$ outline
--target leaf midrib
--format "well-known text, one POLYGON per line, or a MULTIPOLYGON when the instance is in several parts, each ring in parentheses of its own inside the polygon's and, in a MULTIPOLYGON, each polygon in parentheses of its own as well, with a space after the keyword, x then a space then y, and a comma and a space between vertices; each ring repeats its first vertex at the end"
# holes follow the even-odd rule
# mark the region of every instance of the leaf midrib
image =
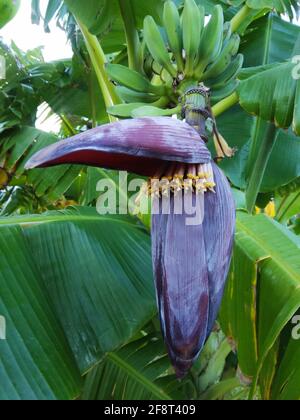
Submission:
POLYGON ((158 387, 152 382, 139 372, 131 365, 121 358, 115 353, 110 353, 106 355, 108 359, 129 375, 135 380, 141 384, 156 397, 161 400, 173 400, 170 396, 158 387))
POLYGON ((80 214, 77 215, 58 214, 54 215, 41 216, 37 215, 20 217, 10 218, 5 219, 5 218, 0 219, 0 226, 16 226, 14 225, 26 226, 57 222, 78 222, 76 221, 85 222, 93 222, 91 221, 100 222, 116 222, 127 225, 134 226, 130 221, 121 220, 121 219, 117 217, 105 216, 97 215, 91 216, 80 214))

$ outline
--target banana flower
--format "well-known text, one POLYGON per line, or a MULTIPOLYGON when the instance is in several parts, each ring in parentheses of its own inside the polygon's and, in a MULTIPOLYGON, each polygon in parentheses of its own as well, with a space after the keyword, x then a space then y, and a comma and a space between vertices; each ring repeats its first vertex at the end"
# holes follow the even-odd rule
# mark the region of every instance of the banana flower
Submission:
POLYGON ((151 117, 120 121, 98 127, 52 145, 36 153, 26 164, 27 169, 48 167, 63 164, 84 164, 111 169, 123 170, 149 177, 149 192, 157 198, 158 211, 152 215, 152 256, 158 306, 162 330, 169 355, 178 377, 184 377, 198 356, 215 323, 222 297, 231 258, 235 221, 235 208, 229 184, 226 178, 213 160, 203 140, 195 128, 182 121, 164 117, 151 117), (179 212, 174 210, 177 192, 189 190, 193 203, 199 206, 202 216, 199 224, 187 224, 185 211, 179 212), (170 196, 169 215, 161 209, 164 196, 170 196))

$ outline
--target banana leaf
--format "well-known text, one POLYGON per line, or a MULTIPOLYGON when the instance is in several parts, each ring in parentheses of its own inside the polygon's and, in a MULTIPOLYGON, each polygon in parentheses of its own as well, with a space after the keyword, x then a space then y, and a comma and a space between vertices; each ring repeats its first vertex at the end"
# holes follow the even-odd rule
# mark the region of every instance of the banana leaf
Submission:
MULTIPOLYGON (((237 351, 240 369, 242 373, 249 381, 254 381, 253 389, 259 380, 264 395, 270 395, 271 389, 265 389, 266 385, 271 388, 274 364, 270 363, 268 356, 273 351, 272 357, 280 371, 280 361, 284 359, 285 369, 292 373, 299 368, 295 360, 286 358, 285 348, 278 347, 278 340, 282 339, 283 333, 287 325, 291 325, 292 318, 300 307, 300 294, 299 290, 300 278, 300 240, 281 225, 264 215, 250 216, 243 212, 238 212, 237 229, 234 257, 221 313, 221 322, 227 334, 232 340, 237 351), (269 368, 266 370, 266 362, 269 368), (276 350, 274 355, 274 345, 276 350)), ((298 400, 300 396, 300 376, 297 380, 293 378, 293 384, 298 383, 294 390, 298 400)), ((285 377, 288 388, 291 378, 285 377)))
POLYGON ((149 236, 132 218, 113 216, 100 216, 92 208, 78 208, 36 216, 26 216, 0 219, 1 244, 0 265, 0 315, 6 318, 6 340, 0 340, 1 369, 0 399, 71 399, 80 395, 80 373, 84 374, 101 360, 106 352, 114 351, 134 336, 156 313, 151 264, 149 236))

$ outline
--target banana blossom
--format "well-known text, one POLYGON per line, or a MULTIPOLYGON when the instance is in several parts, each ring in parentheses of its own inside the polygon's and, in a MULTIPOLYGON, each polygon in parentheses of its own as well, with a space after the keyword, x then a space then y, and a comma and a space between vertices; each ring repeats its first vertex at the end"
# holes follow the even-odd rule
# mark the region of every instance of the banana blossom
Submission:
POLYGON ((178 377, 184 377, 198 356, 213 328, 222 298, 231 258, 235 223, 235 208, 229 184, 226 178, 213 160, 202 138, 193 127, 182 121, 162 117, 125 120, 101 126, 52 145, 36 153, 27 163, 27 169, 40 168, 63 164, 84 164, 111 169, 125 170, 144 176, 150 177, 151 183, 149 189, 158 199, 160 207, 165 194, 171 197, 170 214, 165 214, 160 210, 152 215, 152 256, 158 306, 162 330, 169 355, 178 377), (180 214, 174 211, 176 192, 189 189, 194 200, 199 195, 203 216, 200 224, 194 225, 187 225, 184 211, 180 214))

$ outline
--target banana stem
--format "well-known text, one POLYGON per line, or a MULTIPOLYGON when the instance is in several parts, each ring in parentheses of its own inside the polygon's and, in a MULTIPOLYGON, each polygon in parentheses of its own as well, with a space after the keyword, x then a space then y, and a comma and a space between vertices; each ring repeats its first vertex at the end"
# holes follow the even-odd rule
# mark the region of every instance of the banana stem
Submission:
MULTIPOLYGON (((96 83, 95 78, 96 80, 96 75, 94 70, 92 66, 91 67, 88 77, 88 83, 89 97, 91 110, 92 124, 92 125, 94 129, 97 125, 97 100, 96 93, 94 88, 94 83, 96 83)), ((91 61, 90 64, 91 66, 91 61)))
POLYGON ((125 32, 127 44, 129 68, 137 71, 141 71, 141 45, 138 34, 135 24, 135 20, 133 11, 132 2, 131 0, 119 0, 119 5, 124 25, 125 32))
POLYGON ((235 91, 234 93, 222 100, 216 104, 212 107, 213 114, 216 118, 217 117, 239 102, 239 98, 237 93, 235 91))
MULTIPOLYGON (((113 84, 110 82, 105 70, 106 58, 104 53, 98 40, 96 36, 92 35, 85 26, 79 19, 76 19, 84 37, 88 52, 90 56, 91 60, 93 66, 103 95, 106 107, 109 107, 119 103, 119 99, 115 91, 113 84)), ((113 121, 115 120, 114 116, 109 118, 113 121)))
POLYGON ((236 32, 240 27, 242 24, 248 17, 253 11, 254 10, 250 8, 246 5, 239 10, 239 12, 232 18, 231 23, 231 28, 232 32, 236 32))
POLYGON ((256 200, 260 190, 261 185, 269 159, 277 138, 278 131, 273 123, 269 123, 267 128, 259 142, 259 147, 254 165, 252 169, 251 173, 245 193, 246 197, 246 203, 247 209, 249 213, 253 213, 255 208, 256 200))

